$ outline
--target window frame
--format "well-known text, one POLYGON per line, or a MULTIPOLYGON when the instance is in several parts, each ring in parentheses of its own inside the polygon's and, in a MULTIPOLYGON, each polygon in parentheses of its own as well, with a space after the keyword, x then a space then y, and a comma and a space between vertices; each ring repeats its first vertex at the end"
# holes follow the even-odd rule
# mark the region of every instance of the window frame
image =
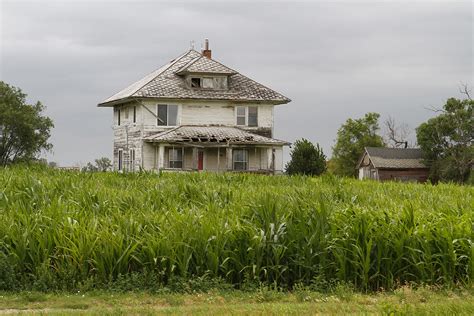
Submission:
POLYGON ((184 163, 184 147, 170 147, 168 150, 168 168, 171 169, 183 169, 184 163), (181 154, 181 160, 172 160, 172 152, 174 152, 175 151, 180 152, 181 154), (176 163, 180 163, 182 165, 179 167, 174 166, 175 162, 176 163))
POLYGON ((249 170, 249 153, 247 149, 233 149, 232 156, 232 167, 234 171, 245 171, 249 170), (240 151, 244 153, 243 157, 245 158, 242 160, 236 160, 236 152, 237 152, 240 151), (244 168, 242 169, 237 169, 236 167, 236 163, 241 164, 243 164, 244 168))
POLYGON ((118 149, 117 167, 118 172, 123 171, 123 149, 118 149))
POLYGON ((201 77, 191 77, 190 80, 190 84, 191 88, 198 89, 202 88, 202 82, 203 84, 202 80, 203 81, 201 77), (199 80, 199 82, 198 86, 194 86, 196 80, 199 80))
POLYGON ((173 104, 157 104, 156 109, 156 126, 167 127, 175 127, 179 125, 179 114, 180 108, 179 110, 179 105, 173 104), (166 106, 166 123, 164 124, 160 124, 161 118, 160 120, 159 114, 159 110, 160 106, 166 106), (175 123, 176 124, 172 125, 169 124, 170 120, 170 114, 169 107, 171 106, 176 107, 176 112, 175 123))
POLYGON ((260 126, 258 125, 259 121, 258 122, 259 114, 258 116, 259 111, 259 107, 257 106, 244 106, 239 105, 235 106, 235 122, 236 126, 256 127, 260 126), (249 122, 249 109, 251 108, 255 108, 256 110, 256 121, 254 126, 254 124, 250 125, 249 122), (238 122, 239 118, 241 118, 244 117, 245 124, 239 124, 238 122), (242 109, 243 107, 245 115, 239 115, 239 109, 242 109))

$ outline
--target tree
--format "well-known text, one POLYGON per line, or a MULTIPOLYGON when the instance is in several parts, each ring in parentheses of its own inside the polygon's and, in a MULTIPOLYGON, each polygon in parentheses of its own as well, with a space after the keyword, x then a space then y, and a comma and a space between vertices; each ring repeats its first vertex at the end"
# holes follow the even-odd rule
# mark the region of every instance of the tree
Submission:
POLYGON ((8 164, 23 161, 30 161, 36 158, 44 150, 49 150, 53 147, 48 141, 50 137, 50 130, 54 126, 52 120, 42 114, 45 108, 39 101, 32 105, 26 103, 26 95, 18 88, 9 85, 0 80, 0 166, 4 166, 8 164))
POLYGON ((319 175, 323 173, 326 169, 326 157, 318 143, 316 146, 309 141, 303 138, 303 139, 295 141, 294 148, 290 154, 292 159, 286 165, 286 172, 291 175, 295 174, 314 175, 319 175))
POLYGON ((110 170, 112 166, 112 163, 110 159, 106 157, 103 157, 101 158, 95 160, 96 167, 97 165, 98 170, 104 172, 110 170))
POLYGON ((416 130, 418 144, 423 151, 424 159, 425 164, 430 167, 430 177, 431 181, 436 182, 440 180, 445 181, 466 182, 472 170, 474 162, 474 103, 467 92, 467 98, 463 100, 452 98, 448 99, 442 109, 435 110, 439 115, 421 124, 416 130))
POLYGON ((383 138, 377 134, 379 127, 378 120, 380 116, 378 113, 367 113, 363 118, 357 119, 348 119, 339 129, 337 133, 336 145, 333 148, 333 156, 335 171, 336 174, 348 176, 356 176, 356 164, 363 152, 365 147, 383 147, 384 143, 383 138))
POLYGON ((92 163, 90 162, 89 162, 80 170, 83 172, 95 172, 99 171, 98 167, 92 163))
POLYGON ((396 122, 394 118, 389 116, 384 122, 385 137, 384 141, 388 147, 397 148, 401 148, 414 147, 408 141, 411 131, 407 124, 400 124, 400 125, 396 122))

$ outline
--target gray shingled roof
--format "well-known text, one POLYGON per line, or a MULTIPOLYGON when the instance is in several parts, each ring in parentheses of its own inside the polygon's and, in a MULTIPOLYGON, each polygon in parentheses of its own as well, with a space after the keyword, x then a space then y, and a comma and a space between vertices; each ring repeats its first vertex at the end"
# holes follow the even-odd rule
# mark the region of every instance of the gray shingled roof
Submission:
POLYGON ((425 168, 427 168, 422 162, 422 150, 418 148, 395 148, 373 147, 366 147, 365 149, 372 163, 376 168, 397 169, 425 168))
POLYGON ((190 50, 176 59, 167 64, 126 88, 101 102, 98 106, 109 106, 111 102, 124 100, 135 97, 142 98, 188 99, 217 100, 258 101, 264 101, 273 102, 277 104, 291 102, 288 98, 271 89, 266 87, 235 71, 215 61, 202 56, 201 53, 194 50, 190 50), (229 89, 225 90, 193 89, 186 86, 184 78, 177 73, 187 72, 215 73, 221 73, 229 75, 229 89))
POLYGON ((149 136, 143 139, 146 141, 151 142, 189 143, 212 144, 217 144, 221 143, 228 144, 247 144, 252 145, 256 144, 265 145, 289 145, 289 143, 281 140, 266 137, 248 132, 238 128, 232 127, 210 126, 181 126, 176 128, 149 136))
POLYGON ((235 74, 239 73, 229 68, 214 60, 208 58, 204 56, 200 55, 200 56, 192 60, 176 72, 177 74, 194 73, 207 73, 224 74, 229 75, 235 74))

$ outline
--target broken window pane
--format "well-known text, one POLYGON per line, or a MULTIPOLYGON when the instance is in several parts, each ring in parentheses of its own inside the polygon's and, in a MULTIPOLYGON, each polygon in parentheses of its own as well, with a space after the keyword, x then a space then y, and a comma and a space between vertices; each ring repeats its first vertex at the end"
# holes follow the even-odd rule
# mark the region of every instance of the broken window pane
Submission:
POLYGON ((201 79, 199 78, 191 78, 191 87, 194 88, 200 88, 201 86, 201 79))
POLYGON ((160 126, 167 126, 168 124, 167 116, 168 108, 167 110, 167 105, 159 104, 157 107, 157 125, 160 126))
POLYGON ((248 126, 258 126, 258 108, 256 107, 248 107, 248 126))

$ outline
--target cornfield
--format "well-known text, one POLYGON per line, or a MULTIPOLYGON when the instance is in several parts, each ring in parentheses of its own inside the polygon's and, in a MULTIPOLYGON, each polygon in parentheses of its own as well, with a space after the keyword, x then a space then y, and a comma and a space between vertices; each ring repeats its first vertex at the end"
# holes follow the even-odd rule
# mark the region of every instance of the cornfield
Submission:
POLYGON ((220 279, 237 287, 246 282, 260 282, 286 288, 302 283, 345 282, 360 290, 388 289, 407 283, 452 285, 469 283, 474 276, 473 216, 474 206, 474 187, 447 184, 427 185, 362 181, 325 176, 319 178, 278 176, 274 177, 243 174, 174 173, 152 174, 80 173, 33 167, 15 167, 0 170, 0 262, 0 288, 8 277, 24 287, 39 279, 45 280, 46 288, 60 283, 73 287, 84 282, 101 283, 113 281, 122 276, 137 273, 153 274, 155 282, 166 284, 172 277, 189 278, 204 276, 220 279))

